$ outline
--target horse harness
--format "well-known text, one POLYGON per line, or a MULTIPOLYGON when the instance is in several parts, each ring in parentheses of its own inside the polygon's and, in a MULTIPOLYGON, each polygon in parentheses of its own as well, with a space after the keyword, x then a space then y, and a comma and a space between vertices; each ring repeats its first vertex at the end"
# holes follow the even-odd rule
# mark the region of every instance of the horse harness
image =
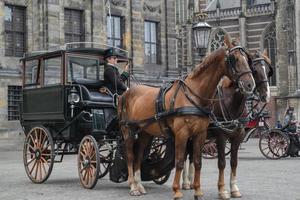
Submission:
MULTIPOLYGON (((144 125, 134 134, 136 135, 145 129, 153 123, 158 122, 162 133, 166 132, 168 136, 172 136, 172 131, 170 127, 167 122, 167 119, 171 117, 178 116, 191 115, 208 117, 211 113, 211 109, 207 107, 201 107, 193 100, 193 96, 199 99, 203 99, 196 95, 188 85, 186 85, 185 81, 181 79, 165 84, 160 88, 155 104, 156 114, 152 117, 142 120, 137 121, 129 120, 121 120, 120 124, 132 127, 140 125, 144 125), (175 108, 175 104, 176 98, 180 89, 182 89, 185 96, 188 100, 193 106, 187 106, 183 107, 175 108), (173 95, 170 102, 170 108, 167 110, 165 107, 165 96, 168 91, 174 86, 174 83, 178 83, 176 87, 173 95), (189 94, 191 92, 192 96, 189 94)), ((125 100, 123 95, 122 98, 122 107, 125 100)))
MULTIPOLYGON (((146 119, 140 120, 133 120, 123 119, 120 121, 120 125, 125 125, 131 128, 139 126, 139 130, 134 133, 134 136, 136 136, 145 129, 153 123, 158 122, 160 128, 162 133, 167 132, 167 135, 172 137, 172 131, 170 127, 167 122, 168 118, 176 116, 193 115, 201 117, 210 117, 212 113, 211 105, 208 107, 202 107, 197 104, 193 99, 194 96, 198 99, 209 101, 211 102, 214 99, 207 99, 199 96, 187 85, 183 79, 181 79, 165 84, 160 88, 157 98, 155 102, 155 106, 156 114, 152 117, 146 119), (177 95, 180 89, 182 89, 185 96, 188 100, 193 106, 189 106, 174 108, 177 95), (167 110, 165 107, 165 96, 168 91, 174 86, 174 83, 178 83, 170 102, 170 108, 167 110)), ((249 70, 239 73, 235 66, 236 64, 235 56, 230 54, 232 51, 239 50, 245 56, 245 51, 243 47, 237 46, 229 50, 225 57, 226 66, 231 70, 236 84, 242 76, 249 73, 252 73, 252 70, 249 70)), ((122 112, 127 112, 124 108, 125 102, 125 98, 126 97, 122 96, 122 112)))

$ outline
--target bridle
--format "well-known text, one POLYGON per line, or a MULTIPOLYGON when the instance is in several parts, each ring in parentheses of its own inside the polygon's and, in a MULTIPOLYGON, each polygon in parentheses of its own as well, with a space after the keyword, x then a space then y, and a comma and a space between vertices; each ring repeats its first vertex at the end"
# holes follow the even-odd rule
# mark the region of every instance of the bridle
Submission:
POLYGON ((236 60, 235 56, 230 53, 234 52, 235 50, 239 50, 242 55, 246 57, 246 54, 244 48, 241 46, 236 46, 228 50, 228 52, 225 58, 225 61, 227 66, 231 72, 233 76, 233 82, 236 83, 240 88, 240 84, 237 84, 240 82, 240 78, 245 75, 248 74, 252 73, 251 66, 250 69, 242 72, 238 72, 238 70, 236 68, 236 60))
MULTIPOLYGON (((252 64, 253 74, 256 73, 255 67, 254 66, 259 63, 260 64, 264 66, 265 66, 265 63, 267 63, 265 59, 263 58, 257 58, 252 60, 252 64)), ((262 80, 257 83, 256 84, 255 88, 254 89, 255 92, 260 86, 261 85, 265 83, 267 83, 270 81, 266 78, 262 80)), ((271 68, 270 65, 269 67, 271 68)), ((267 78, 267 73, 266 76, 267 78)))

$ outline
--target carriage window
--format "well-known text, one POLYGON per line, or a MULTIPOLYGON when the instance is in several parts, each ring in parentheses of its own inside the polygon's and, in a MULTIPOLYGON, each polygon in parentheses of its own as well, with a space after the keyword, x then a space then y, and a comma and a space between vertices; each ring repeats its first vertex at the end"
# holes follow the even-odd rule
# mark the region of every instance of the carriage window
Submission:
POLYGON ((72 82, 77 79, 82 79, 99 80, 103 78, 100 78, 100 64, 98 59, 94 58, 86 58, 73 56, 69 56, 71 57, 68 57, 68 82, 72 82))
POLYGON ((37 73, 38 73, 38 60, 34 60, 32 61, 28 61, 26 62, 25 75, 25 84, 28 85, 38 85, 39 83, 39 77, 37 73))
POLYGON ((56 57, 58 58, 53 58, 45 60, 44 63, 44 85, 53 85, 60 84, 61 78, 61 57, 56 57))

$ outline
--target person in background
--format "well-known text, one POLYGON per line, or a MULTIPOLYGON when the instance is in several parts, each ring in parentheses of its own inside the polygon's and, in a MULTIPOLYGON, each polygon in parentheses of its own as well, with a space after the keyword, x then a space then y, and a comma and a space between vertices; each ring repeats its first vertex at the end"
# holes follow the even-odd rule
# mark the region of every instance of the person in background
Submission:
POLYGON ((296 133, 297 129, 297 123, 296 116, 294 113, 294 107, 289 106, 285 114, 284 119, 283 127, 289 132, 289 135, 291 139, 291 143, 292 147, 290 149, 290 154, 292 157, 299 156, 299 153, 298 155, 300 144, 298 134, 296 133))
POLYGON ((104 68, 104 81, 106 86, 113 94, 118 93, 116 94, 120 95, 128 89, 128 88, 125 83, 126 79, 127 80, 129 76, 128 70, 129 72, 129 64, 128 62, 123 72, 120 74, 117 66, 118 60, 118 56, 121 56, 112 48, 111 48, 107 50, 106 51, 104 55, 105 63, 106 61, 104 68))

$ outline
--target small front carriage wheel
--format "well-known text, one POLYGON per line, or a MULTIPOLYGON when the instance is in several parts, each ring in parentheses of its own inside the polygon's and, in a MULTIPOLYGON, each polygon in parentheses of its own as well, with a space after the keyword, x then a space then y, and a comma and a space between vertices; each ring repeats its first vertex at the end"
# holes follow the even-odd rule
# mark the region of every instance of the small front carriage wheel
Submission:
POLYGON ((97 184, 99 171, 100 171, 99 163, 100 163, 99 153, 99 149, 96 141, 93 136, 89 135, 83 138, 80 144, 78 154, 78 170, 80 181, 83 187, 87 189, 91 189, 97 184))
POLYGON ((260 136, 259 144, 259 148, 261 152, 266 158, 271 159, 279 159, 286 156, 288 152, 290 144, 290 140, 288 136, 284 133, 278 130, 271 130, 267 132, 266 132, 260 136))
POLYGON ((42 183, 47 180, 50 175, 51 174, 54 162, 54 148, 53 141, 52 137, 49 132, 46 128, 42 126, 37 126, 39 127, 35 127, 28 133, 24 143, 23 155, 23 159, 26 172, 31 181, 35 183, 42 183))

